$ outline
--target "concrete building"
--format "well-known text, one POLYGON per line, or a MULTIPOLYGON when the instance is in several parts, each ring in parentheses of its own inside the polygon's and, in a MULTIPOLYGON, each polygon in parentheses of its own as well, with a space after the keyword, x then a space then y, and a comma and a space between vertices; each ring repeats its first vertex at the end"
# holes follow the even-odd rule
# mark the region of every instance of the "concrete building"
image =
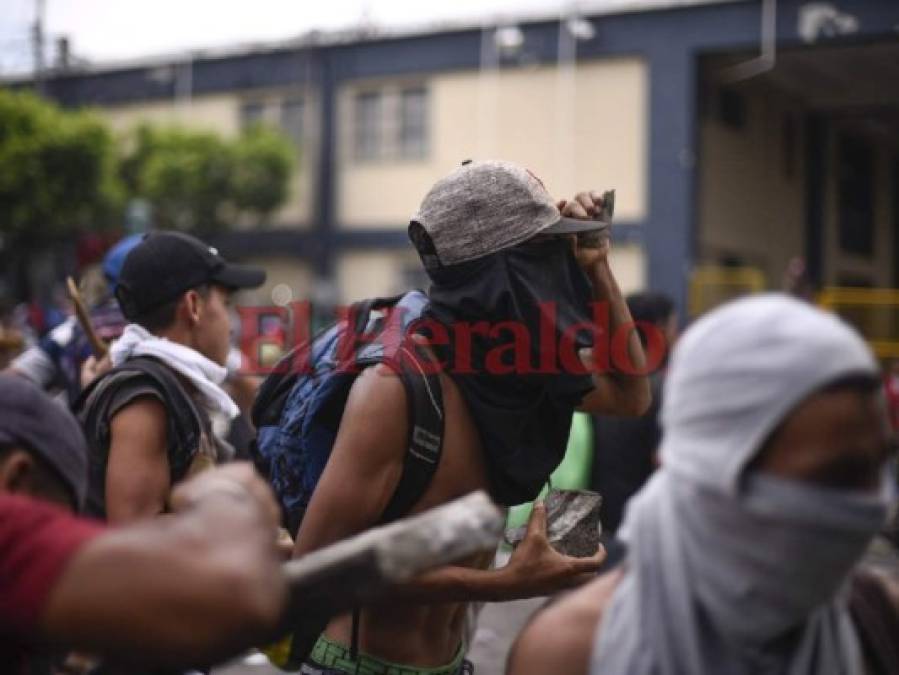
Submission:
POLYGON ((422 280, 417 259, 405 236, 407 222, 430 185, 464 158, 498 157, 523 163, 540 176, 553 194, 566 198, 581 188, 617 188, 614 264, 626 290, 648 286, 672 293, 681 306, 707 282, 700 272, 710 266, 747 271, 754 287, 778 288, 789 258, 802 255, 819 286, 891 287, 899 284, 899 8, 895 0, 754 0, 708 1, 638 0, 631 6, 573 16, 385 34, 310 35, 291 43, 126 66, 53 73, 45 80, 45 92, 67 106, 97 106, 116 128, 124 131, 141 120, 188 125, 229 133, 260 119, 283 127, 297 144, 300 160, 289 204, 262 230, 229 232, 218 244, 230 254, 267 265, 271 282, 250 301, 268 304, 276 284, 282 297, 335 297, 343 301, 396 291, 422 280))

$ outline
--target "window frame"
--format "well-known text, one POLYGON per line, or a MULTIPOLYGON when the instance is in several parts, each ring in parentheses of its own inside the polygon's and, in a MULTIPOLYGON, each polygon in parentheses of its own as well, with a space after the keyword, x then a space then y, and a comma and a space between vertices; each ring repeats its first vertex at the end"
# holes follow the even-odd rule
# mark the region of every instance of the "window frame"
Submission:
POLYGON ((365 89, 354 92, 353 97, 352 139, 353 157, 359 163, 377 162, 383 159, 385 153, 384 114, 384 92, 379 89, 365 89), (372 115, 363 120, 363 110, 367 110, 366 115, 372 115))

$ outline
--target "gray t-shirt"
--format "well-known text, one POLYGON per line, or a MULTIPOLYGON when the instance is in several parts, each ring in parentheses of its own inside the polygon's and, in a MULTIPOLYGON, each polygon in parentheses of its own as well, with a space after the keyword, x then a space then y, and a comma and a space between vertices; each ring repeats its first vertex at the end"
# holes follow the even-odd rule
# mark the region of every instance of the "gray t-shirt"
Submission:
POLYGON ((129 371, 112 371, 89 396, 79 414, 88 439, 90 458, 87 512, 97 517, 106 518, 105 499, 106 473, 111 436, 111 420, 127 406, 144 397, 154 397, 162 403, 167 413, 166 452, 172 486, 182 480, 195 470, 213 465, 233 456, 233 449, 224 441, 216 438, 208 416, 198 401, 195 392, 176 376, 179 391, 172 401, 164 388, 148 374, 129 371))

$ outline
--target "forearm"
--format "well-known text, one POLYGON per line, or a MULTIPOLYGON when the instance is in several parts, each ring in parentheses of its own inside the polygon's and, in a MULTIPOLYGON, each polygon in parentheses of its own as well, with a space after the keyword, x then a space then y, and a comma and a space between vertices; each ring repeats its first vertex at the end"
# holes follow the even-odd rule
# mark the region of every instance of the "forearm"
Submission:
POLYGON ((142 491, 126 495, 117 493, 107 496, 105 505, 106 511, 106 521, 111 525, 122 526, 150 519, 164 514, 166 509, 165 505, 169 491, 161 488, 156 494, 151 494, 146 491, 142 491))
POLYGON ((609 370, 598 375, 605 378, 615 387, 617 405, 624 412, 640 414, 646 409, 651 401, 650 383, 646 373, 646 358, 638 332, 634 326, 629 309, 607 260, 603 259, 592 266, 588 274, 594 290, 595 302, 604 303, 608 306, 608 326, 609 370), (626 335, 626 340, 622 341, 622 335, 626 335))
POLYGON ((564 556, 553 550, 546 537, 545 506, 539 504, 534 507, 534 514, 528 524, 529 530, 524 541, 516 548, 507 564, 500 568, 484 569, 485 559, 476 560, 472 566, 447 566, 428 572, 397 588, 391 595, 391 600, 430 604, 444 602, 502 602, 551 595, 568 588, 573 588, 593 579, 597 569, 604 559, 605 553, 602 548, 593 556, 578 558, 564 556))
POLYGON ((169 665, 194 664, 224 658, 252 644, 254 639, 267 633, 282 611, 284 596, 283 580, 274 552, 274 534, 266 520, 252 510, 227 498, 216 498, 179 518, 162 518, 137 526, 110 532, 88 545, 72 562, 53 591, 45 617, 45 632, 51 640, 71 647, 144 664, 169 665))

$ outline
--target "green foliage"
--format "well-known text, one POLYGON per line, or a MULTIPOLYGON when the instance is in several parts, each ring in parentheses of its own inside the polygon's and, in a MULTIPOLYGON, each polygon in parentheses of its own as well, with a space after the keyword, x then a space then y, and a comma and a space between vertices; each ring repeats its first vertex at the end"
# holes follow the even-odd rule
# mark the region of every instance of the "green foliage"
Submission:
POLYGON ((143 198, 150 204, 156 226, 208 233, 242 222, 261 222, 286 201, 296 152, 289 139, 273 129, 254 127, 229 141, 213 133, 174 128, 140 127, 126 137, 120 148, 105 124, 93 112, 65 110, 31 93, 0 90, 0 235, 17 244, 39 245, 86 230, 122 224, 126 198, 143 198))
POLYGON ((251 128, 243 133, 234 145, 235 159, 235 168, 232 185, 235 206, 239 209, 255 214, 261 219, 268 216, 287 200, 288 194, 288 182, 292 171, 295 152, 286 136, 260 125, 251 128))
POLYGON ((0 90, 0 233, 19 242, 37 243, 69 235, 80 229, 102 227, 112 223, 121 206, 123 194, 117 175, 113 138, 103 123, 91 113, 65 111, 31 93, 0 90))
POLYGON ((292 171, 294 153, 287 138, 272 130, 259 127, 248 130, 232 141, 223 140, 215 134, 175 128, 160 129, 144 126, 138 128, 133 135, 130 151, 121 160, 121 176, 131 196, 144 198, 151 203, 156 226, 207 233, 231 226, 243 217, 259 222, 284 203, 288 195, 288 182, 292 171))
POLYGON ((183 131, 178 128, 143 132, 143 141, 150 146, 138 147, 137 153, 144 158, 138 163, 136 177, 137 195, 145 198, 151 203, 156 224, 161 227, 189 230, 209 231, 223 227, 223 203, 228 192, 233 165, 230 148, 214 134, 183 131))

